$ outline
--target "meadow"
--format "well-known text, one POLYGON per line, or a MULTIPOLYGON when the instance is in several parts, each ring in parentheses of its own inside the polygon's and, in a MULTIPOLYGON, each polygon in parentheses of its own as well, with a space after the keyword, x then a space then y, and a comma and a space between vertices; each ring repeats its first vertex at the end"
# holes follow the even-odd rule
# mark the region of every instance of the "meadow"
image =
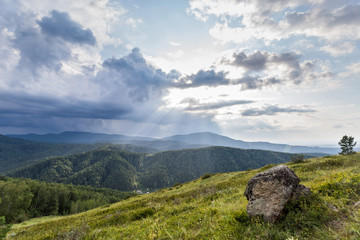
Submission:
POLYGON ((343 156, 329 156, 286 163, 299 177, 303 185, 311 188, 312 192, 310 196, 288 204, 286 210, 287 214, 274 224, 265 223, 258 218, 250 219, 246 212, 247 200, 243 194, 248 180, 257 173, 275 166, 271 164, 259 169, 237 172, 210 174, 206 174, 195 180, 182 184, 176 184, 172 187, 158 190, 154 192, 135 196, 111 205, 106 205, 83 213, 61 217, 36 218, 12 226, 5 239, 136 239, 290 239, 360 239, 360 206, 359 202, 360 188, 360 153, 343 156))

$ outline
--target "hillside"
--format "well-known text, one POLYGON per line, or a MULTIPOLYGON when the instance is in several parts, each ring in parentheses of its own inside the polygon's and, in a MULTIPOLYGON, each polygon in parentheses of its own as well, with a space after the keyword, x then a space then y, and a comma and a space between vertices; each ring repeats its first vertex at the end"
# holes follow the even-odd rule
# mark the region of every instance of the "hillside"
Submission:
POLYGON ((87 152, 96 149, 107 147, 116 150, 125 150, 135 152, 146 152, 151 153, 156 151, 154 149, 126 144, 119 145, 99 144, 64 144, 44 143, 36 142, 15 138, 7 137, 0 134, 0 173, 24 166, 49 157, 60 156, 65 156, 71 154, 87 152))
POLYGON ((167 151, 154 154, 144 158, 143 169, 140 176, 140 183, 143 188, 155 189, 172 186, 177 183, 183 183, 198 178, 206 173, 230 172, 244 170, 261 167, 271 163, 281 163, 288 162, 292 155, 287 153, 274 152, 270 151, 241 149, 225 147, 206 147, 208 148, 192 149, 188 149, 173 151, 167 151))
POLYGON ((128 197, 135 195, 133 192, 121 192, 109 189, 98 189, 87 186, 78 186, 54 183, 49 183, 26 179, 18 179, 3 177, 0 178, 0 197, 1 201, 0 208, 0 216, 4 216, 7 223, 21 222, 29 218, 51 215, 64 215, 78 213, 103 205, 116 202, 128 197))
POLYGON ((99 147, 98 145, 72 144, 56 144, 40 143, 28 141, 20 139, 12 138, 0 135, 0 173, 28 164, 37 160, 43 159, 47 157, 54 156, 61 156, 88 151, 99 147))
POLYGON ((12 177, 21 177, 35 179, 50 182, 70 183, 80 185, 90 185, 94 187, 104 187, 124 191, 139 189, 147 191, 171 186, 176 183, 181 183, 195 179, 206 173, 229 172, 261 167, 270 163, 283 163, 290 160, 292 154, 257 150, 248 150, 223 147, 212 147, 197 149, 190 149, 162 152, 153 154, 135 153, 119 150, 107 147, 84 153, 61 157, 50 158, 22 168, 9 172, 8 175, 12 177))
POLYGON ((135 153, 110 149, 105 148, 79 154, 76 154, 64 157, 57 157, 44 160, 8 173, 9 176, 36 179, 48 182, 69 183, 80 185, 89 185, 95 187, 103 187, 125 191, 136 189, 136 176, 143 158, 145 154, 139 153, 135 153))
POLYGON ((297 203, 292 203, 288 208, 288 214, 277 223, 271 224, 264 223, 256 219, 250 220, 246 213, 246 207, 247 201, 243 194, 248 180, 257 173, 275 165, 271 165, 255 170, 208 175, 193 181, 170 188, 147 194, 136 196, 112 205, 102 207, 83 213, 61 218, 31 220, 22 224, 14 225, 7 239, 303 239, 360 239, 360 209, 354 204, 359 201, 360 187, 360 153, 348 156, 331 156, 287 164, 301 178, 301 183, 311 188, 313 193, 310 197, 297 203))

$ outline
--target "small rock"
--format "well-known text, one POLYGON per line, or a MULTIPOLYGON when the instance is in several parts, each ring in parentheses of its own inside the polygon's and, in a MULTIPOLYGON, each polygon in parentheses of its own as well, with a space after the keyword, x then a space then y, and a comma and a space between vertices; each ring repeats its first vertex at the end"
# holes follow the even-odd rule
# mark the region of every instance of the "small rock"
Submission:
POLYGON ((354 206, 355 207, 360 207, 360 201, 359 201, 355 203, 354 206))
POLYGON ((305 196, 310 194, 311 192, 310 188, 304 186, 299 184, 300 180, 291 169, 284 165, 279 165, 261 173, 256 174, 248 183, 244 194, 248 200, 247 211, 250 217, 260 216, 267 222, 275 222, 282 214, 287 202, 292 198, 297 198, 303 195, 305 196))

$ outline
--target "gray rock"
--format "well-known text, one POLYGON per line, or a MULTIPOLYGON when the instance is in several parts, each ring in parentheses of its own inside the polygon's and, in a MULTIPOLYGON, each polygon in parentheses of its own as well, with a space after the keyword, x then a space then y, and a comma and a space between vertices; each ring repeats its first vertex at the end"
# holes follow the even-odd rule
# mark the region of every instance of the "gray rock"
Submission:
POLYGON ((244 194, 248 200, 247 211, 250 217, 260 216, 267 222, 274 222, 281 216, 288 201, 292 198, 297 198, 303 195, 308 195, 311 193, 311 189, 299 184, 300 180, 291 169, 284 165, 280 165, 272 168, 264 172, 256 174, 248 183, 244 194))
POLYGON ((302 196, 307 196, 311 194, 311 190, 310 188, 300 184, 298 184, 298 185, 294 190, 292 194, 292 198, 295 199, 297 199, 302 196))

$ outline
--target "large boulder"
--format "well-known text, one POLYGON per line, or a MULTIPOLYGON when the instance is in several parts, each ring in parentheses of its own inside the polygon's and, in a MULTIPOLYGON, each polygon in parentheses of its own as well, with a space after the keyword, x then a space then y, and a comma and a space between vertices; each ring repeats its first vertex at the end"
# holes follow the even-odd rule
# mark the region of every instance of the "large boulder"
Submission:
POLYGON ((294 172, 288 167, 284 165, 279 165, 261 173, 256 174, 248 183, 244 194, 248 200, 247 211, 250 217, 259 216, 263 218, 267 222, 275 222, 283 213, 283 211, 288 201, 292 198, 297 198, 302 195, 308 195, 312 192, 309 188, 299 184, 300 180, 294 172))

